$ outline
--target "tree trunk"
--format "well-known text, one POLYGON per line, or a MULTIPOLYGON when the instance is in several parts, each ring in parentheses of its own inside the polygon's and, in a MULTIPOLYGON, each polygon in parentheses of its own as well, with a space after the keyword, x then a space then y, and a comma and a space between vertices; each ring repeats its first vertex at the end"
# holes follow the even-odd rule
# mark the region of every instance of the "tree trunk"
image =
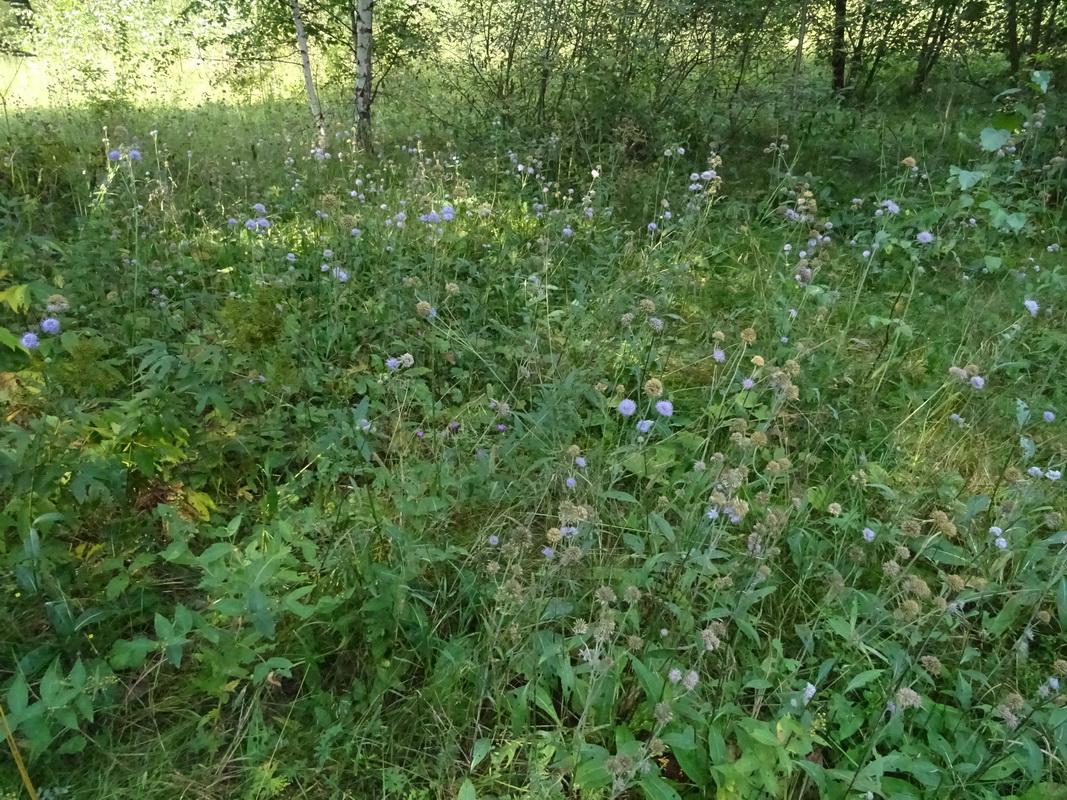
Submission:
POLYGON ((1010 72, 1013 77, 1019 72, 1021 65, 1021 53, 1018 26, 1018 0, 1007 0, 1006 4, 1005 27, 1005 41, 1010 72))
POLYGON ((846 88, 846 45, 845 38, 847 15, 847 0, 834 0, 834 16, 831 61, 832 89, 834 93, 840 93, 846 88))
POLYGON ((300 55, 308 104, 314 123, 318 130, 320 147, 325 141, 325 125, 323 113, 315 87, 301 8, 298 0, 289 0, 295 30, 297 47, 300 55))
POLYGON ((953 23, 960 0, 943 0, 935 6, 927 25, 925 38, 917 60, 917 64, 912 87, 914 94, 922 91, 929 76, 941 55, 953 23))
POLYGON ((1041 51, 1042 28, 1042 24, 1044 20, 1044 4, 1043 0, 1035 0, 1032 12, 1030 38, 1028 52, 1029 56, 1035 56, 1041 51))
POLYGON ((373 142, 371 132, 371 108, 373 99, 372 84, 373 5, 373 0, 356 0, 356 4, 353 8, 353 25, 355 40, 356 72, 355 95, 357 132, 361 145, 368 151, 372 150, 373 142))
POLYGON ((799 92, 799 82, 802 69, 807 25, 808 19, 808 0, 803 0, 800 9, 799 29, 797 39, 797 43, 794 56, 793 75, 793 92, 794 96, 799 92))

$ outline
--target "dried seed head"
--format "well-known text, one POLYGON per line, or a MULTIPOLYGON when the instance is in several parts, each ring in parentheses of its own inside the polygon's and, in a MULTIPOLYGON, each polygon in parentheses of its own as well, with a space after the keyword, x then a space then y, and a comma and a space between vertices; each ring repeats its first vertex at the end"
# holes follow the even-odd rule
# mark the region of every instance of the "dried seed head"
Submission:
POLYGON ((644 392, 647 396, 655 398, 662 396, 664 389, 662 382, 656 378, 652 378, 645 382, 643 389, 644 392))

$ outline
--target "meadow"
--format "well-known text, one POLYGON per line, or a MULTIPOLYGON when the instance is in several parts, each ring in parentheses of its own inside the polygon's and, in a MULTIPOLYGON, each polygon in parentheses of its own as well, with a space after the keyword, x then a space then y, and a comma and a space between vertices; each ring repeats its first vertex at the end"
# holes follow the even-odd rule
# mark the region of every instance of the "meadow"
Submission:
POLYGON ((7 119, 0 179, 0 597, 0 697, 13 756, 0 758, 0 798, 376 798, 435 799, 1057 798, 1067 796, 1067 524, 1062 472, 1067 461, 1065 143, 1047 74, 1037 72, 1009 107, 987 103, 870 123, 846 113, 725 142, 664 140, 638 157, 621 142, 597 148, 487 124, 462 142, 397 124, 369 154, 342 123, 318 140, 297 102, 21 111, 7 119))

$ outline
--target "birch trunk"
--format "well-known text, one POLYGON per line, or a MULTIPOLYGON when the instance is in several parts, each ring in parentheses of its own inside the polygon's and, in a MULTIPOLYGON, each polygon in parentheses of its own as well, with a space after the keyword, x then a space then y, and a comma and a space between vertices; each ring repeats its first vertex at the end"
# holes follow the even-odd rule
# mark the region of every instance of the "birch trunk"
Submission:
POLYGON ((318 129, 320 146, 325 142, 325 124, 322 110, 315 86, 311 66, 306 34, 303 22, 303 15, 300 7, 299 0, 289 0, 295 30, 297 47, 300 55, 306 93, 310 110, 314 123, 318 129))
POLYGON ((356 75, 355 90, 356 121, 358 134, 361 145, 368 151, 372 149, 371 123, 372 85, 373 4, 373 0, 356 0, 355 5, 351 6, 353 17, 352 21, 355 44, 356 75))

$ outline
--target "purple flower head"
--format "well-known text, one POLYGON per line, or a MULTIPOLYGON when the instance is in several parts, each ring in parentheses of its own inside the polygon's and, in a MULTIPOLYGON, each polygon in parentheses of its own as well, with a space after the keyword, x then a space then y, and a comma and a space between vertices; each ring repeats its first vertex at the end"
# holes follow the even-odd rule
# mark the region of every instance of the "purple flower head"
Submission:
POLYGON ((1045 472, 1045 477, 1052 481, 1057 481, 1061 479, 1062 475, 1062 470, 1054 470, 1050 469, 1045 472))
POLYGON ((1041 468, 1036 466, 1032 466, 1026 471, 1030 476, 1039 478, 1044 476, 1044 472, 1041 468))
POLYGON ((919 243, 926 244, 932 242, 934 238, 933 234, 927 231, 923 231, 918 234, 916 238, 919 243))
POLYGON ((344 270, 336 266, 331 272, 332 276, 340 282, 347 282, 349 279, 349 274, 344 270))
POLYGON ((724 351, 716 347, 713 352, 713 357, 716 362, 721 363, 725 361, 725 355, 724 351))
POLYGON ((25 332, 20 338, 20 345, 26 349, 34 349, 39 347, 39 340, 37 334, 32 332, 25 332))
POLYGON ((295 262, 297 256, 293 253, 288 253, 285 257, 287 261, 291 262, 295 262))
POLYGON ((261 203, 257 203, 252 205, 252 211, 260 215, 264 215, 266 212, 265 206, 261 203))
POLYGON ((53 335, 59 333, 61 326, 59 320, 55 318, 50 317, 41 321, 40 326, 43 332, 53 335))
POLYGON ((392 357, 387 359, 385 363, 389 370, 394 371, 398 369, 400 365, 399 359, 392 357))
POLYGON ((118 149, 113 149, 107 153, 108 160, 113 161, 118 161, 121 157, 121 153, 118 149))
POLYGON ((984 378, 978 375, 971 377, 970 382, 971 386, 976 389, 980 390, 984 388, 985 382, 984 378))
POLYGON ((506 424, 498 424, 497 426, 497 430, 501 432, 505 431, 507 427, 506 424))
POLYGON ((681 670, 676 668, 672 668, 668 674, 668 679, 671 683, 676 684, 682 680, 682 675, 681 670))
POLYGON ((996 547, 1003 550, 1007 548, 1007 544, 1006 540, 1002 537, 998 537, 993 541, 996 547))
POLYGON ((579 456, 574 459, 574 464, 580 468, 585 468, 587 465, 587 460, 583 457, 579 456))
POLYGON ((491 535, 488 539, 489 545, 494 547, 499 544, 499 537, 495 535, 491 535))
POLYGON ((572 236, 573 232, 571 228, 567 227, 566 227, 562 230, 562 234, 564 237, 568 237, 572 236))
POLYGON ((644 434, 648 433, 653 426, 653 420, 640 420, 636 425, 636 429, 641 433, 644 434))
POLYGON ((546 546, 541 549, 542 555, 544 555, 546 559, 551 559, 555 556, 554 550, 550 547, 546 546))
POLYGON ((141 152, 136 149, 131 149, 128 154, 130 159, 136 161, 141 161, 142 157, 141 152))
POLYGON ((647 228, 649 232, 654 232, 658 229, 658 225, 654 222, 649 222, 647 228))
POLYGON ((1039 304, 1035 301, 1031 299, 1024 300, 1024 305, 1027 310, 1032 316, 1036 316, 1040 310, 1039 304))
POLYGON ((754 379, 747 378, 742 381, 742 386, 744 390, 752 389, 755 385, 754 379))
POLYGON ((868 527, 863 529, 862 533, 864 540, 868 542, 868 543, 873 542, 876 537, 876 532, 868 527))
POLYGON ((1046 423, 1050 423, 1054 421, 1056 417, 1055 413, 1051 411, 1045 411, 1043 414, 1043 418, 1046 423))
POLYGON ((415 433, 416 436, 420 438, 424 437, 425 433, 423 430, 417 430, 415 433))
POLYGON ((577 482, 575 478, 571 476, 571 477, 566 478, 565 483, 566 487, 572 489, 577 486, 577 482))
POLYGON ((673 406, 671 402, 667 400, 661 400, 656 403, 655 408, 659 414, 665 417, 671 417, 673 413, 673 406))
POLYGON ((637 405, 632 399, 626 398, 619 402, 617 409, 620 414, 625 417, 632 416, 636 411, 637 405))
POLYGON ((720 513, 718 509, 712 506, 706 513, 707 518, 712 521, 718 520, 720 516, 720 513))

